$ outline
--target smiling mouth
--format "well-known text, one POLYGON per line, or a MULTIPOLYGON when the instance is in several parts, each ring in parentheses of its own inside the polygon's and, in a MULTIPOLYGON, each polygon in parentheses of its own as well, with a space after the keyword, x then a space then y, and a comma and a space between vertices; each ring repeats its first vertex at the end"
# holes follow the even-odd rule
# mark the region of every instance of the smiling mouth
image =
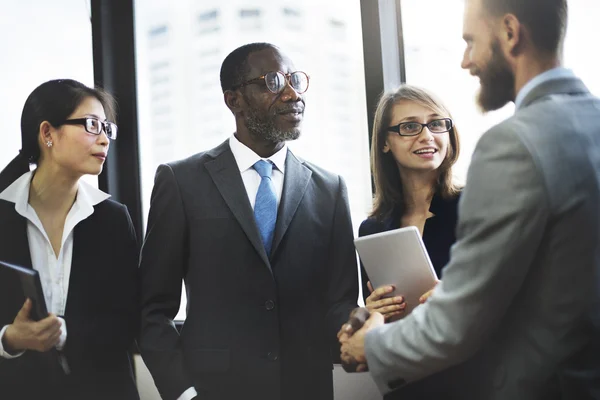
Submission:
POLYGON ((418 155, 433 154, 437 153, 438 151, 437 149, 429 148, 427 149, 421 149, 413 152, 413 153, 418 155))

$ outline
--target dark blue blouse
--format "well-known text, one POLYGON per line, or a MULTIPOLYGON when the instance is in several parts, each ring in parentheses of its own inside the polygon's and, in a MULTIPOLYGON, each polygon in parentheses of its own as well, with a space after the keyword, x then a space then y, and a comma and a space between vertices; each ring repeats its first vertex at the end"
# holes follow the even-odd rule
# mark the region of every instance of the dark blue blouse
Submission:
MULTIPOLYGON (((443 269, 450 259, 450 249, 456 239, 455 230, 457 225, 459 196, 449 199, 445 199, 437 195, 432 200, 429 211, 434 215, 425 221, 423 233, 423 240, 437 275, 441 280, 443 269)), ((386 395, 384 400, 441 400, 457 400, 461 397, 457 395, 458 391, 453 386, 458 382, 465 382, 462 376, 467 372, 456 366, 408 385, 386 395)), ((397 209, 391 217, 383 221, 378 221, 372 218, 363 221, 359 229, 359 237, 400 228, 401 215, 397 209)), ((370 293, 367 286, 368 277, 361 262, 361 272, 363 296, 365 300, 370 293)))
MULTIPOLYGON (((440 196, 435 195, 432 200, 429 211, 434 215, 427 219, 424 226, 423 237, 423 241, 435 270, 439 279, 441 279, 443 267, 448 263, 452 244, 456 241, 455 230, 457 223, 458 213, 457 211, 459 196, 449 199, 445 199, 440 196)), ((362 222, 359 228, 359 236, 364 236, 400 228, 401 215, 396 209, 391 217, 383 221, 378 221, 373 218, 369 218, 362 222)), ((367 287, 368 276, 361 263, 361 273, 363 292, 363 298, 366 299, 370 293, 367 287)))

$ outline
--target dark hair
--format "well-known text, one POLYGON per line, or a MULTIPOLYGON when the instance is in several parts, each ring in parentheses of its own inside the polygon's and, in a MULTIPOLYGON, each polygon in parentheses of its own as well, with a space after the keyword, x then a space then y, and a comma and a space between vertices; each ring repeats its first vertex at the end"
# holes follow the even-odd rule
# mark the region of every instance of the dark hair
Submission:
POLYGON ((484 9, 490 14, 498 17, 507 14, 513 14, 524 25, 528 28, 533 43, 536 48, 541 51, 550 54, 556 54, 560 52, 565 34, 566 30, 568 9, 567 0, 483 0, 484 9))
POLYGON ((60 79, 46 82, 37 87, 28 97, 24 105, 21 118, 21 132, 22 148, 19 153, 0 173, 0 193, 23 174, 29 171, 29 165, 38 163, 40 156, 40 149, 38 139, 40 126, 45 120, 56 128, 73 113, 86 98, 95 97, 102 105, 108 120, 115 121, 115 103, 112 97, 101 89, 88 87, 81 83, 70 79, 60 79))
POLYGON ((273 44, 261 42, 262 43, 250 43, 237 48, 230 53, 224 60, 221 66, 220 73, 220 79, 222 91, 232 90, 233 87, 243 82, 246 78, 249 68, 247 61, 248 57, 251 53, 266 49, 280 50, 273 44))
MULTIPOLYGON (((421 88, 415 86, 404 84, 394 91, 383 93, 378 102, 374 118, 371 146, 371 166, 375 189, 373 209, 370 216, 380 221, 392 216, 395 210, 399 211, 402 216, 404 212, 404 189, 396 161, 391 151, 383 153, 386 139, 390 133, 387 129, 391 122, 392 107, 401 101, 407 101, 419 104, 433 111, 437 114, 452 117, 445 105, 433 94, 421 88)), ((439 168, 439 173, 435 192, 445 198, 455 197, 461 189, 453 182, 452 167, 458 159, 460 148, 459 134, 457 129, 454 125, 449 132, 449 147, 445 158, 439 168)))

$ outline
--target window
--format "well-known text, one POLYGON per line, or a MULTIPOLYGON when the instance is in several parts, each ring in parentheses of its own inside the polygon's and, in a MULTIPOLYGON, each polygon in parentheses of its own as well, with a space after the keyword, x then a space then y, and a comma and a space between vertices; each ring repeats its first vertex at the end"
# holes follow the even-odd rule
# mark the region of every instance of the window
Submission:
POLYGON ((430 0, 403 0, 402 5, 402 20, 404 36, 406 79, 408 83, 426 88, 439 96, 449 109, 461 134, 461 155, 454 169, 457 180, 464 183, 471 155, 479 138, 487 129, 511 115, 514 110, 514 105, 507 105, 503 109, 482 115, 476 106, 475 97, 479 84, 478 80, 460 67, 465 47, 462 35, 464 1, 430 0), (423 16, 431 15, 432 11, 445 18, 434 18, 435 26, 424 24, 423 16))
MULTIPOLYGON (((0 169, 4 168, 16 155, 21 146, 20 129, 20 119, 23 106, 28 95, 40 84, 51 79, 68 78, 77 80, 89 86, 94 86, 93 72, 92 43, 89 0, 58 0, 50 2, 43 0, 34 0, 25 2, 13 1, 4 3, 0 15, 0 52, 2 59, 0 63, 0 86, 3 92, 0 98, 0 120, 3 124, 2 146, 0 146, 0 169), (51 27, 47 24, 51 20, 51 27)), ((87 182, 97 186, 97 177, 93 176, 83 177, 87 182)))
MULTIPOLYGON (((233 117, 223 102, 219 81, 220 64, 228 53, 240 45, 253 42, 270 42, 280 47, 294 62, 296 67, 307 72, 311 77, 310 87, 306 95, 306 111, 301 138, 289 144, 290 148, 301 157, 343 176, 348 186, 352 217, 356 230, 370 208, 371 196, 361 28, 359 0, 337 0, 324 3, 316 1, 299 2, 292 8, 282 5, 279 0, 183 1, 174 6, 170 0, 137 0, 136 5, 136 24, 138 91, 143 211, 146 219, 156 167, 161 163, 183 158, 211 148, 226 140, 235 130, 233 117), (160 51, 151 46, 150 26, 169 26, 171 38, 160 51), (197 35, 197 23, 218 23, 218 36, 202 37, 197 35), (157 116, 152 104, 159 101, 163 112, 157 116), (166 90, 170 95, 161 101, 158 95, 166 90), (170 125, 157 126, 159 116, 161 121, 170 121, 170 125), (164 83, 154 81, 157 77, 170 79, 164 83), (156 64, 169 66, 157 70, 156 64), (289 29, 290 22, 296 24, 294 29, 289 29)), ((185 316, 184 300, 178 318, 185 316)))
POLYGON ((566 39, 565 40, 564 59, 565 66, 572 69, 583 81, 591 92, 596 96, 600 96, 600 76, 598 72, 600 69, 600 53, 596 49, 596 45, 589 41, 595 42, 596 38, 600 37, 600 25, 597 24, 600 17, 600 2, 592 0, 569 0, 569 15, 566 39))
POLYGON ((212 10, 208 11, 204 11, 200 13, 197 20, 198 28, 198 34, 203 35, 219 31, 220 29, 219 10, 212 10))
MULTIPOLYGON (((464 181, 473 150, 480 136, 488 129, 514 113, 514 105, 510 104, 499 110, 483 115, 478 111, 475 101, 475 95, 479 86, 478 79, 470 76, 468 71, 462 70, 460 66, 465 47, 462 37, 462 26, 464 7, 464 1, 430 0, 402 0, 402 17, 405 51, 406 79, 408 83, 424 87, 436 93, 449 108, 461 133, 461 156, 455 168, 455 173, 459 181, 464 181), (445 17, 440 19, 424 19, 424 16, 431 16, 432 11, 445 17), (437 20, 435 25, 423 22, 437 20)), ((600 77, 597 72, 600 68, 600 53, 590 50, 590 46, 580 46, 593 38, 600 36, 600 28, 596 22, 600 16, 600 3, 592 0, 570 0, 568 28, 565 44, 565 66, 574 70, 577 75, 582 78, 593 93, 600 94, 600 77)))

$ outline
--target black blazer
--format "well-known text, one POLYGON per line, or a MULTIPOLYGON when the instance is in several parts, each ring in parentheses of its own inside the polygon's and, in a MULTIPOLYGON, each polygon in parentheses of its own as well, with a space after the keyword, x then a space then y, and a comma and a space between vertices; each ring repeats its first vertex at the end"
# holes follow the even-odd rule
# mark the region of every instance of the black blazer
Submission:
MULTIPOLYGON (((423 241, 439 279, 441 279, 443 267, 448 263, 450 256, 450 248, 456 240, 455 231, 458 218, 458 206, 459 196, 449 199, 445 199, 438 195, 435 195, 432 200, 429 211, 435 215, 426 220, 423 233, 423 241)), ((400 224, 402 216, 397 208, 390 218, 380 221, 373 218, 369 218, 363 221, 359 228, 359 236, 367 236, 373 234, 400 228, 400 224)), ((363 289, 363 296, 365 300, 370 293, 367 286, 368 277, 362 265, 361 266, 361 274, 363 289)))
POLYGON ((261 241, 245 188, 229 144, 225 142, 216 148, 181 161, 160 166, 157 171, 140 267, 143 323, 140 342, 141 353, 164 400, 173 400, 194 385, 201 399, 322 400, 333 398, 332 355, 340 357, 336 334, 356 304, 358 293, 358 275, 346 189, 340 177, 298 159, 288 150, 282 196, 279 207, 271 256, 267 256, 261 241), (177 312, 180 302, 182 279, 185 279, 187 294, 187 317, 180 335, 171 323, 177 312))
MULTIPOLYGON (((106 200, 94 206, 94 213, 75 227, 71 272, 64 318, 67 326, 67 341, 64 351, 72 372, 68 377, 60 372, 60 366, 47 364, 43 353, 28 351, 19 358, 9 360, 0 358, 0 399, 111 399, 128 400, 139 399, 133 375, 130 351, 139 326, 137 284, 138 245, 132 222, 125 206, 110 200, 106 200)), ((32 265, 26 230, 27 220, 16 212, 13 203, 0 199, 0 260, 30 268, 32 265)), ((0 270, 0 326, 11 324, 25 300, 18 279, 13 274, 0 270)))
MULTIPOLYGON (((430 207, 430 211, 434 216, 426 220, 423 233, 423 240, 437 275, 441 279, 444 267, 448 263, 450 256, 450 248, 456 240, 455 233, 458 217, 458 208, 459 196, 449 199, 445 199, 438 195, 434 195, 430 207)), ((463 368, 454 367, 402 388, 385 396, 386 400, 399 399, 406 400, 455 399, 453 386, 458 375, 465 373, 463 368)), ((401 215, 396 209, 392 216, 384 221, 380 221, 370 218, 362 222, 359 229, 359 236, 365 236, 381 232, 400 228, 401 215)), ((361 272, 363 295, 365 302, 370 292, 367 286, 368 276, 361 263, 361 272)))

